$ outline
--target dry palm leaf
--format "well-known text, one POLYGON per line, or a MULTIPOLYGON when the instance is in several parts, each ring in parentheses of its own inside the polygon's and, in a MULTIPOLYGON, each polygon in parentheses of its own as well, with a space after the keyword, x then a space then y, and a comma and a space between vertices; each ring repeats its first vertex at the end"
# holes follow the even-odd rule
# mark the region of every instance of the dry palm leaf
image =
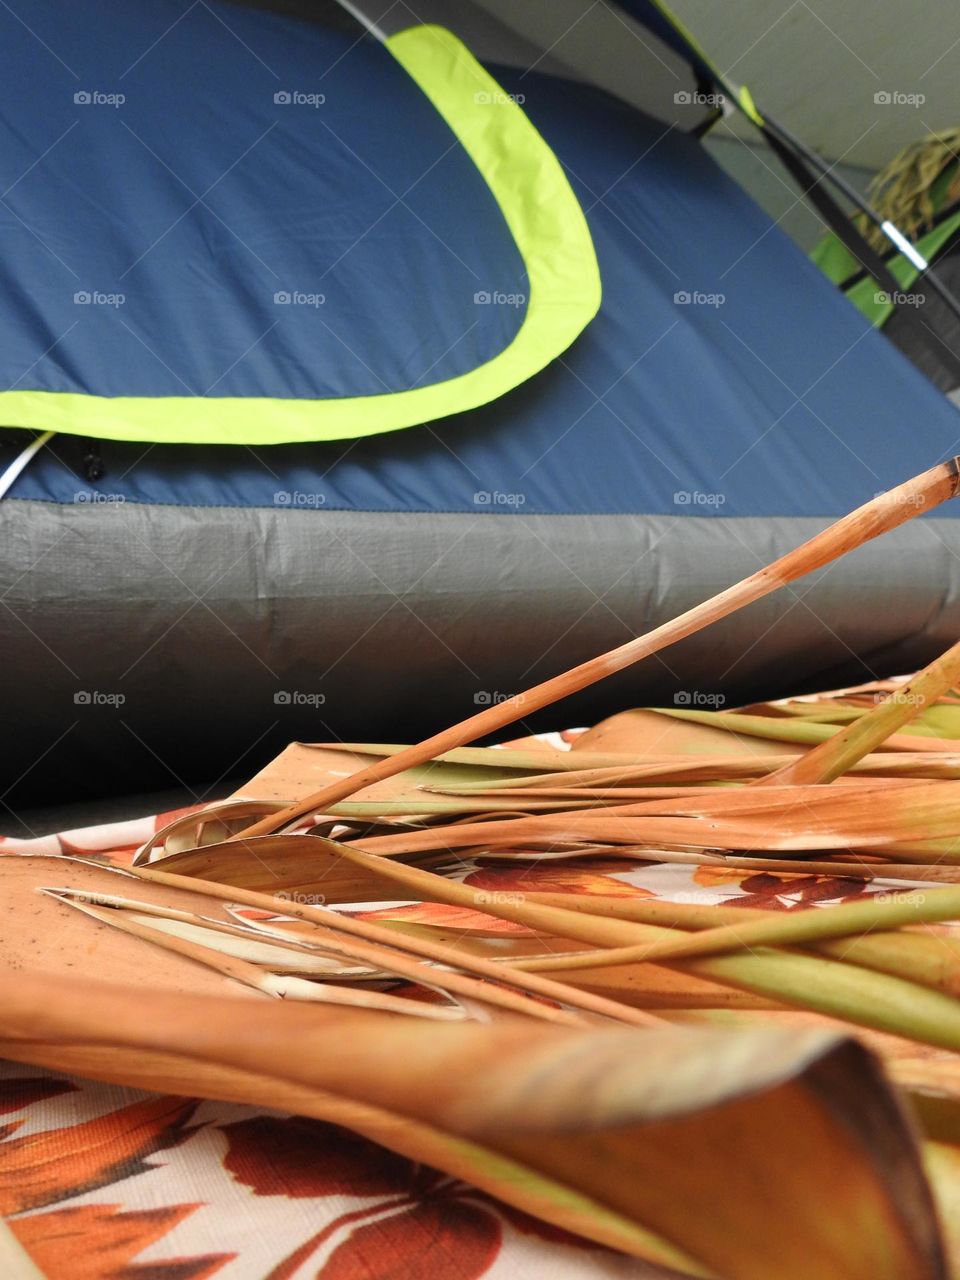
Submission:
POLYGON ((547 1028, 531 1023, 447 1026, 268 1002, 252 1018, 248 1007, 196 996, 156 994, 146 1007, 140 993, 106 984, 25 977, 2 993, 3 1053, 19 1059, 82 1063, 95 1074, 177 1090, 198 1080, 207 1096, 230 1097, 251 1077, 270 1090, 274 1103, 364 1129, 373 1111, 393 1147, 446 1165, 445 1145, 460 1148, 459 1165, 472 1180, 551 1219, 688 1275, 808 1280, 810 1275, 929 1280, 946 1274, 933 1205, 908 1120, 868 1053, 846 1039, 812 1032, 576 1029, 547 1028), (690 1215, 690 1201, 711 1204, 711 1213, 690 1215), (420 1142, 421 1126, 433 1142, 420 1142))
POLYGON ((960 641, 890 698, 866 712, 805 756, 758 780, 758 785, 817 784, 833 781, 871 752, 891 742, 897 730, 913 720, 960 679, 960 641))

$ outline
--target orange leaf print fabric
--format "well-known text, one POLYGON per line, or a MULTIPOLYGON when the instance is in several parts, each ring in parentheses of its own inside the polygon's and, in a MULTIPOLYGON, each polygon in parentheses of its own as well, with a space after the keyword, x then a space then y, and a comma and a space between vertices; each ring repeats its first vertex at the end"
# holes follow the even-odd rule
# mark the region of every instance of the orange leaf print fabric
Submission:
POLYGON ((16 1076, 5 1080, 0 1080, 0 1115, 12 1113, 38 1102, 66 1093, 77 1091, 77 1086, 69 1081, 53 1079, 16 1076))
POLYGON ((0 1213, 6 1215, 48 1205, 139 1172, 147 1156, 181 1141, 184 1124, 197 1104, 171 1097, 152 1097, 79 1125, 67 1126, 0 1142, 0 1213))
POLYGON ((821 903, 836 901, 853 901, 869 895, 870 888, 867 882, 853 878, 825 875, 817 876, 762 872, 752 873, 748 871, 703 866, 697 868, 694 877, 697 883, 709 886, 727 884, 737 887, 737 895, 724 899, 727 905, 746 908, 786 911, 803 909, 821 903))
POLYGON ((182 1205, 153 1210, 123 1212, 113 1205, 93 1205, 58 1210, 14 1220, 10 1224, 11 1230, 40 1268, 47 1280, 207 1280, 235 1255, 227 1254, 190 1258, 172 1258, 159 1263, 132 1264, 134 1258, 169 1232, 195 1209, 194 1205, 182 1205))
POLYGON ((472 887, 500 891, 591 894, 604 896, 641 897, 649 898, 655 896, 651 890, 614 878, 631 869, 633 864, 626 860, 597 858, 593 859, 568 859, 561 863, 545 862, 505 866, 479 861, 477 869, 466 876, 465 883, 472 887))
POLYGON ((522 1231, 555 1242, 587 1248, 585 1241, 539 1222, 438 1171, 386 1150, 338 1126, 308 1119, 263 1117, 222 1127, 230 1145, 223 1165, 256 1195, 301 1198, 336 1195, 368 1199, 369 1204, 336 1215, 271 1271, 267 1280, 292 1280, 310 1260, 319 1280, 479 1280, 495 1261, 503 1246, 503 1225, 506 1220, 522 1231))

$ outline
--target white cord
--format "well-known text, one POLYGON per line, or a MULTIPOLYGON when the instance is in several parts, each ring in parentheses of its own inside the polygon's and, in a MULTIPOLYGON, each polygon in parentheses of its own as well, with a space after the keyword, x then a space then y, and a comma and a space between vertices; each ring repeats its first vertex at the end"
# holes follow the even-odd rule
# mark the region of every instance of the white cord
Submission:
POLYGON ((0 475, 0 500, 4 497, 9 489, 34 456, 54 435, 54 431, 46 431, 31 442, 0 475))
POLYGON ((884 220, 881 224, 881 229, 887 237, 913 265, 921 271, 925 270, 929 267, 929 263, 920 252, 900 231, 890 220, 884 220))

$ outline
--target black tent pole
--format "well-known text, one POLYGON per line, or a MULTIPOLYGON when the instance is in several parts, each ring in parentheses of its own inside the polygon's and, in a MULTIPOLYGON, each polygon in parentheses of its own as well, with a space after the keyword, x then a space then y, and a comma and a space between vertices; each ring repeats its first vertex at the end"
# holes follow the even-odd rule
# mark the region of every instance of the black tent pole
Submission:
POLYGON ((801 156, 809 166, 817 171, 821 178, 829 181, 861 212, 881 230, 894 247, 925 275, 925 280, 958 320, 960 320, 960 301, 940 278, 931 265, 906 236, 890 220, 882 219, 863 196, 820 156, 800 141, 784 126, 764 112, 763 116, 764 128, 783 145, 788 147, 801 156))

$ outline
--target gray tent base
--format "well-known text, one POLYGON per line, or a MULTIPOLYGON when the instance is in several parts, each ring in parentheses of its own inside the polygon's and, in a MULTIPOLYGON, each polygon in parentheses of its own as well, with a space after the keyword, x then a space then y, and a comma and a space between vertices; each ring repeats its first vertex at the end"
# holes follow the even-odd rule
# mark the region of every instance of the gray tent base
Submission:
MULTIPOLYGON (((292 739, 408 741, 654 627, 793 547, 828 523, 824 519, 422 514, 116 505, 110 508, 11 501, 0 507, 3 596, 0 620, 7 730, 1 742, 7 807, 248 776, 292 739)), ((519 726, 517 731, 592 722, 620 707, 648 704, 727 705, 911 669, 945 649, 960 631, 960 521, 921 519, 634 668, 519 726)))

